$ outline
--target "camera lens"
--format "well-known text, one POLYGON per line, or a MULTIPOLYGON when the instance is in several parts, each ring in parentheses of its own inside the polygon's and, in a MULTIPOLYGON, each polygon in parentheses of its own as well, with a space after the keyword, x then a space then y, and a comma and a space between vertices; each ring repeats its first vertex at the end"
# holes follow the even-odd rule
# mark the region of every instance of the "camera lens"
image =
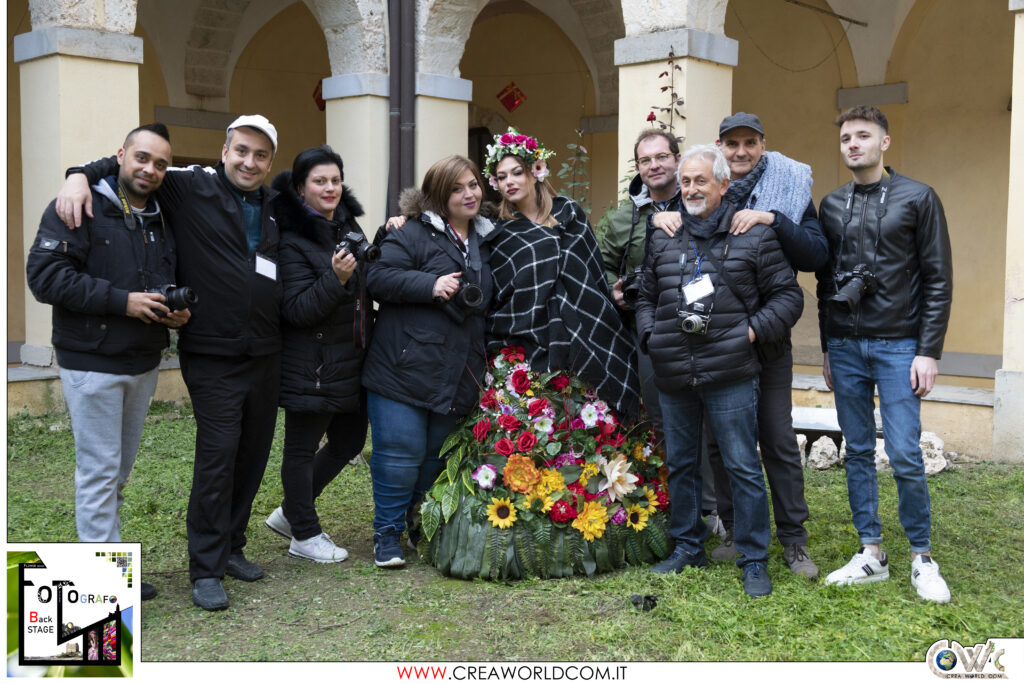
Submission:
POLYGON ((464 308, 478 308, 483 302, 483 294, 481 288, 477 285, 470 283, 464 283, 459 289, 456 294, 456 301, 458 305, 464 308))

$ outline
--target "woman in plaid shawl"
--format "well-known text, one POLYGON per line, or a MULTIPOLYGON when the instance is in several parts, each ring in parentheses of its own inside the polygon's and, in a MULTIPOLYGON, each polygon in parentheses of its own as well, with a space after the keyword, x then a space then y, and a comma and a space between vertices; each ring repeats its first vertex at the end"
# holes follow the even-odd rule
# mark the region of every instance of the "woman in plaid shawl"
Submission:
POLYGON ((611 299, 596 239, 583 209, 572 200, 554 194, 545 160, 554 154, 541 146, 535 139, 511 129, 489 145, 485 174, 502 196, 500 215, 502 230, 491 243, 491 267, 496 292, 488 322, 489 348, 493 351, 510 344, 523 346, 530 366, 537 371, 564 369, 580 376, 627 420, 637 416, 640 400, 634 344, 611 299))

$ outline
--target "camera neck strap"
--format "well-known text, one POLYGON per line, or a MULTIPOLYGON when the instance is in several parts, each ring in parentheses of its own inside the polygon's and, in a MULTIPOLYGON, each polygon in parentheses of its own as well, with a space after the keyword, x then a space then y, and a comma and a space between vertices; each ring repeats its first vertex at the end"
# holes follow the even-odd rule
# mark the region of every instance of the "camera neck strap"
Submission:
MULTIPOLYGON (((151 229, 146 230, 144 218, 134 212, 121 183, 117 182, 116 192, 120 205, 126 229, 132 234, 137 227, 141 226, 142 245, 133 238, 128 239, 135 259, 137 271, 143 283, 143 289, 147 290, 159 284, 162 279, 151 271, 147 262, 146 243, 156 243, 158 240, 151 229)), ((160 241, 164 241, 165 227, 163 213, 157 212, 160 219, 160 241)))
MULTIPOLYGON (((889 186, 891 182, 891 177, 887 170, 883 169, 883 173, 879 182, 880 198, 875 210, 876 224, 876 232, 874 242, 874 253, 872 267, 873 272, 878 256, 878 248, 881 240, 882 228, 882 222, 887 210, 887 197, 889 186)), ((852 220, 854 195, 856 190, 856 183, 851 182, 847 193, 842 222, 842 229, 839 248, 836 253, 835 266, 834 271, 839 272, 841 268, 843 251, 845 244, 848 226, 852 220)))
POLYGON ((744 298, 742 297, 738 287, 724 266, 723 262, 727 257, 729 247, 728 238, 726 237, 721 260, 720 261, 711 248, 707 250, 706 257, 716 269, 716 272, 742 306, 748 317, 751 318, 751 313, 744 298))
POLYGON ((463 240, 454 229, 446 217, 441 217, 444 224, 444 232, 447 237, 463 256, 464 261, 468 263, 469 259, 469 239, 467 234, 467 240, 463 240))

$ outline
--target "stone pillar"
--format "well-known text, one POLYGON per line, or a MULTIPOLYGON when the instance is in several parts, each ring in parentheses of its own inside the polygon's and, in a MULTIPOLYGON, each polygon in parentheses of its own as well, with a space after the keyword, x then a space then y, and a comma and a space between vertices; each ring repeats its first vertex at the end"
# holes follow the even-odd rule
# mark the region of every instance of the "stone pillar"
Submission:
POLYGON ((468 150, 468 121, 469 103, 472 99, 472 82, 456 77, 424 73, 418 73, 416 81, 415 184, 420 185, 427 170, 439 159, 454 154, 466 155, 468 150))
POLYGON ((371 239, 377 229, 387 217, 387 195, 389 148, 388 124, 389 120, 388 77, 385 73, 370 72, 335 75, 324 80, 322 90, 326 105, 326 140, 342 157, 344 162, 345 184, 350 185, 366 212, 360 221, 361 226, 371 239))
POLYGON ((1009 10, 1014 13, 1014 37, 1012 91, 1014 99, 1011 117, 1009 186, 1006 231, 1006 258, 1003 360, 1003 367, 996 372, 993 423, 993 462, 1024 464, 1024 267, 1015 255, 1024 254, 1024 197, 1019 190, 1024 184, 1024 0, 1009 0, 1009 10))
MULTIPOLYGON (((620 177, 633 174, 633 145, 639 130, 656 124, 648 122, 647 118, 655 106, 666 107, 670 102, 669 91, 661 92, 661 87, 669 85, 669 78, 659 75, 668 70, 667 62, 670 51, 675 55, 674 62, 682 69, 675 72, 675 91, 685 103, 677 108, 685 115, 686 119, 674 118, 674 133, 684 138, 681 147, 715 142, 720 121, 731 113, 732 73, 738 58, 738 43, 720 33, 713 33, 693 28, 675 28, 628 36, 615 42, 615 63, 619 68, 618 171, 620 177)), ((668 123, 668 113, 655 112, 659 120, 668 123)))
MULTIPOLYGON (((62 7, 69 12, 96 9, 89 3, 33 2, 32 23, 36 30, 14 37, 14 59, 20 66, 21 101, 24 253, 28 252, 34 240, 42 213, 62 185, 65 168, 117 152, 127 132, 139 124, 138 66, 143 60, 143 40, 133 35, 135 3, 125 3, 120 14, 100 15, 100 25, 116 29, 115 31, 44 24, 55 19, 77 19, 58 10, 62 7), (130 9, 130 22, 123 14, 130 9)), ((41 304, 26 290, 25 304, 26 342, 21 351, 22 362, 46 367, 52 364, 50 307, 41 304)), ((95 16, 90 15, 82 25, 91 27, 98 24, 95 16)))

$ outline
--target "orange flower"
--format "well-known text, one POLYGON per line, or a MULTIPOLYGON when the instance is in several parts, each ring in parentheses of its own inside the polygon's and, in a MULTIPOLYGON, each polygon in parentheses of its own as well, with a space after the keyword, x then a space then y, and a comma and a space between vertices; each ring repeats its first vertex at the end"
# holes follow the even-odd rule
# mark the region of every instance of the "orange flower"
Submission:
POLYGON ((541 481, 542 475, 535 465, 532 459, 521 454, 511 454, 503 471, 503 480, 505 485, 514 491, 524 494, 528 492, 541 481))

